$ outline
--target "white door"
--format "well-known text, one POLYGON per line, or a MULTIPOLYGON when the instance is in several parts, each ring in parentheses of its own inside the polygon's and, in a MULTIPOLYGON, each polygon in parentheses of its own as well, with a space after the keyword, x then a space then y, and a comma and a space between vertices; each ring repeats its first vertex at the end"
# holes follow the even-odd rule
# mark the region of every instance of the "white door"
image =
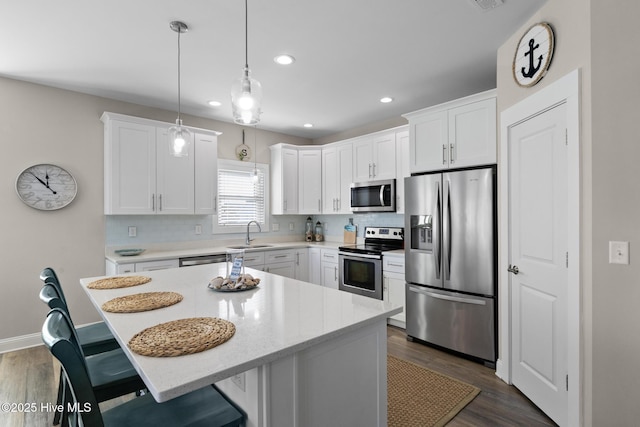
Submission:
POLYGON ((568 272, 567 267, 568 229, 567 181, 566 106, 562 104, 529 119, 510 128, 508 137, 509 161, 509 252, 512 322, 512 383, 559 425, 566 425, 568 396, 567 389, 567 346, 568 272))

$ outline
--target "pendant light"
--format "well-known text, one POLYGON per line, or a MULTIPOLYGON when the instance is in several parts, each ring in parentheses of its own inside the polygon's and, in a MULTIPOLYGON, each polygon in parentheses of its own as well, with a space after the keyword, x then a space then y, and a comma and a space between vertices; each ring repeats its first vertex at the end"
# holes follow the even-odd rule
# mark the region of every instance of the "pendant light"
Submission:
POLYGON ((260 106, 262 95, 262 91, 261 84, 256 80, 250 77, 250 70, 248 64, 248 11, 247 0, 245 0, 245 66, 243 70, 242 77, 233 84, 231 90, 231 98, 233 118, 235 123, 245 125, 254 125, 259 122, 261 113, 260 106))
POLYGON ((177 53, 178 51, 178 66, 177 70, 178 82, 178 115, 175 126, 171 126, 168 131, 169 137, 169 148, 172 155, 176 157, 184 157, 188 156, 192 135, 190 131, 182 125, 181 112, 181 94, 180 85, 181 81, 180 64, 180 34, 188 32, 188 26, 182 22, 178 21, 173 21, 169 24, 171 29, 178 34, 177 53))

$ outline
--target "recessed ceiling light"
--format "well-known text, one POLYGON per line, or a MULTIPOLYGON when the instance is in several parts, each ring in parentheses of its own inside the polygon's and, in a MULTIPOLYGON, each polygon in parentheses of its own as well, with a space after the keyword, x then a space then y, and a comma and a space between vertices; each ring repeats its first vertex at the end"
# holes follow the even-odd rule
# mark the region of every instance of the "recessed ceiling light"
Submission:
POLYGON ((286 54, 280 54, 282 55, 277 55, 274 59, 275 62, 281 65, 289 65, 295 62, 295 58, 293 56, 286 54))
POLYGON ((212 106, 213 107, 218 107, 222 105, 223 104, 219 101, 211 100, 209 102, 208 100, 208 105, 212 106))
POLYGON ((303 126, 306 128, 312 128, 313 126, 313 124, 311 123, 305 123, 303 126))
POLYGON ((393 101, 393 98, 389 97, 384 97, 380 99, 380 102, 383 103, 389 103, 393 101))

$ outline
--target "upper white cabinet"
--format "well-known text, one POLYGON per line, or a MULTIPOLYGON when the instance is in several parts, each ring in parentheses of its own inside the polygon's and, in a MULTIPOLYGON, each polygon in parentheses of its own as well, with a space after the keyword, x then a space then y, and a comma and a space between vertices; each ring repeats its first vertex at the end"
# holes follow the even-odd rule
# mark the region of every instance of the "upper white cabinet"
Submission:
POLYGON ((404 179, 410 176, 410 159, 409 155, 410 145, 410 139, 408 127, 403 127, 396 130, 396 212, 400 214, 404 213, 404 206, 405 202, 404 197, 404 179))
POLYGON ((353 180, 352 176, 353 164, 353 148, 352 143, 345 143, 328 145, 322 148, 322 199, 323 201, 322 212, 326 214, 343 213, 351 213, 350 206, 350 186, 353 180))
POLYGON ((364 182, 377 180, 396 179, 396 140, 394 131, 384 131, 378 133, 370 134, 353 140, 353 182, 364 182))
POLYGON ((496 90, 492 90, 404 115, 409 120, 410 138, 410 172, 415 173, 496 163, 497 157, 496 130, 496 90))
POLYGON ((211 215, 217 213, 217 181, 218 177, 217 156, 217 136, 209 134, 195 133, 195 157, 194 155, 195 192, 194 213, 197 215, 211 215))
POLYGON ((309 147, 298 147, 298 214, 320 214, 322 211, 322 151, 320 147, 311 148, 309 147))
POLYGON ((271 155, 271 214, 298 214, 298 151, 296 147, 283 144, 270 145, 271 155))
POLYGON ((104 143, 105 161, 104 179, 105 191, 104 214, 180 214, 209 213, 215 204, 215 182, 204 182, 196 184, 196 180, 210 179, 212 172, 216 177, 217 149, 217 132, 196 129, 192 129, 194 139, 190 147, 189 155, 185 157, 174 157, 170 153, 167 131, 171 124, 112 113, 104 113, 102 117, 105 127, 105 139, 104 143))
POLYGON ((282 214, 320 214, 322 207, 322 153, 321 147, 297 146, 279 143, 271 146, 271 213, 275 215, 282 214))

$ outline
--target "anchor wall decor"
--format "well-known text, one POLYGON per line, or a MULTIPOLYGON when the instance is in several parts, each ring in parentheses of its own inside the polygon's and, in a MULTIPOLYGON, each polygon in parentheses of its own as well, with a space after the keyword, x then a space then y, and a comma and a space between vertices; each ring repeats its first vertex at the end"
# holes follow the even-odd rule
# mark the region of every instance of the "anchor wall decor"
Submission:
POLYGON ((530 87, 538 83, 545 75, 550 65, 554 50, 554 35, 551 26, 547 23, 538 23, 529 28, 520 40, 514 57, 513 66, 513 72, 514 78, 518 85, 525 87, 530 87))

